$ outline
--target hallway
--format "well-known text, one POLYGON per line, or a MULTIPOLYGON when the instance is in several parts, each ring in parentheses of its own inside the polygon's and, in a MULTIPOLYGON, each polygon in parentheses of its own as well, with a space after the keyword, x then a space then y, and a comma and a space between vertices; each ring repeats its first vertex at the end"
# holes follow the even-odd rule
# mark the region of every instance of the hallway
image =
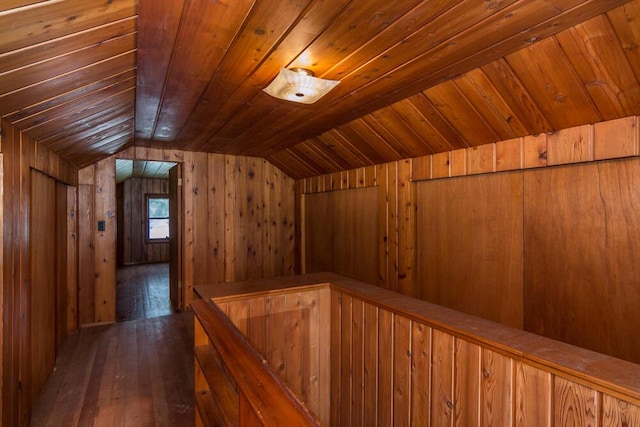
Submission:
POLYGON ((175 314, 169 302, 168 289, 168 269, 166 263, 126 267, 118 271, 118 291, 117 319, 119 323, 83 328, 79 333, 65 338, 58 352, 55 368, 34 407, 30 426, 106 426, 188 426, 194 423, 193 378, 193 314, 189 311, 175 314))

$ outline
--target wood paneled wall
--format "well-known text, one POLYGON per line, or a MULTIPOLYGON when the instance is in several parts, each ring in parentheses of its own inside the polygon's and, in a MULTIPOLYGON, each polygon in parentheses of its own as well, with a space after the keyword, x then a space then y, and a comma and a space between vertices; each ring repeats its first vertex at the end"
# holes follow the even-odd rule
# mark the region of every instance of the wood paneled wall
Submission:
MULTIPOLYGON (((328 221, 318 218, 318 213, 308 209, 304 204, 302 195, 326 192, 376 187, 378 192, 376 213, 367 212, 363 214, 377 216, 377 257, 378 262, 377 279, 373 284, 412 296, 416 296, 414 255, 415 235, 415 189, 410 185, 411 169, 411 159, 367 167, 296 181, 297 206, 296 211, 297 235, 297 248, 301 248, 304 240, 302 234, 306 225, 303 218, 315 215, 314 221, 328 221)), ((314 260, 307 256, 305 261, 307 265, 333 265, 333 254, 326 252, 324 254, 316 252, 314 260)), ((327 198, 338 204, 350 203, 349 198, 351 193, 347 192, 340 201, 336 199, 338 193, 333 193, 327 198)), ((359 274, 356 270, 348 270, 348 265, 344 265, 345 270, 341 273, 355 277, 359 274)), ((355 247, 364 248, 363 242, 351 242, 355 247)), ((331 238, 337 239, 337 230, 333 230, 331 238)), ((357 204, 350 207, 357 209, 357 204)))
POLYGON ((330 357, 331 291, 327 286, 322 288, 300 291, 291 291, 257 297, 234 299, 227 302, 217 302, 221 309, 252 345, 268 362, 277 374, 297 396, 325 425, 329 425, 330 415, 331 369, 330 357))
POLYGON ((481 175, 470 178, 460 178, 417 183, 417 275, 420 285, 417 292, 422 299, 518 328, 523 329, 524 278, 523 273, 523 208, 522 173, 511 173, 481 175))
POLYGON ((376 426, 400 425, 471 426, 633 425, 640 421, 640 407, 633 394, 624 397, 588 379, 579 379, 572 373, 531 362, 488 343, 463 337, 449 331, 446 324, 436 326, 385 306, 384 301, 377 301, 334 290, 332 294, 331 339, 331 425, 349 426, 353 425, 376 426))
POLYGON ((525 300, 524 309, 526 330, 625 359, 640 363, 640 341, 637 336, 640 325, 640 265, 637 261, 640 250, 640 158, 588 164, 578 167, 562 167, 545 170, 527 171, 524 175, 524 208, 525 300))
MULTIPOLYGON (((117 154, 118 158, 177 162, 183 164, 183 231, 182 235, 183 261, 183 289, 185 306, 193 297, 193 286, 293 274, 295 265, 295 246, 294 181, 263 159, 171 150, 133 148, 117 154)), ((80 171, 78 203, 85 219, 79 223, 80 267, 80 316, 82 323, 113 322, 115 317, 115 214, 116 208, 115 155, 80 171), (106 232, 96 232, 95 222, 104 219, 107 223, 106 232)))
POLYGON ((146 211, 146 194, 168 194, 168 180, 155 178, 131 178, 118 185, 117 191, 118 205, 118 215, 117 219, 118 225, 118 244, 123 252, 117 256, 122 256, 122 264, 129 264, 163 262, 169 262, 169 242, 157 242, 151 243, 147 242, 146 211), (120 202, 123 210, 120 213, 120 202))
MULTIPOLYGON (((633 269, 624 269, 618 261, 626 258, 634 244, 638 226, 632 219, 636 213, 635 200, 624 181, 636 175, 631 171, 640 160, 640 128, 636 116, 622 119, 444 153, 296 181, 296 190, 299 195, 370 186, 377 186, 380 195, 378 211, 379 286, 413 296, 427 298, 516 326, 520 323, 543 335, 569 337, 577 334, 565 321, 547 316, 546 324, 533 327, 533 320, 526 317, 541 314, 524 308, 529 295, 538 297, 527 302, 528 306, 566 313, 564 305, 548 299, 548 292, 543 290, 561 283, 577 283, 565 277, 570 270, 559 265, 549 273, 543 256, 532 256, 530 243, 536 229, 547 230, 547 234, 565 242, 564 252, 573 253, 574 270, 582 269, 581 280, 590 281, 589 287, 563 286, 566 300, 572 291, 579 294, 578 301, 589 297, 584 290, 592 286, 600 287, 596 294, 608 298, 611 309, 623 307, 626 314, 627 302, 638 296, 632 285, 640 281, 640 275, 633 269), (524 210, 524 177, 529 173, 547 177, 545 191, 534 190, 536 202, 529 200, 525 206, 537 205, 545 208, 546 215, 525 214, 524 210), (589 204, 597 187, 610 201, 617 200, 621 204, 612 211, 594 206, 588 209, 589 215, 569 210, 567 199, 589 204), (589 224, 604 224, 616 231, 615 246, 607 232, 599 233, 597 249, 589 249, 589 224), (590 167, 601 167, 584 163, 625 157, 630 159, 613 163, 612 168, 626 177, 622 178, 613 173, 587 172, 590 167), (562 165, 567 169, 563 191, 572 190, 572 196, 562 196, 555 187, 556 167, 562 165), (575 215, 578 229, 557 226, 555 209, 563 209, 562 215, 575 215), (597 263, 588 263, 585 252, 604 257, 597 263), (484 229, 487 222, 496 224, 495 233, 484 229), (490 305, 482 310, 475 307, 479 300, 490 305), (457 269, 443 274, 442 264, 457 269), (418 195, 415 190, 419 185, 429 189, 418 195), (512 173, 520 183, 508 182, 512 173), (485 175, 505 171, 514 171, 507 174, 485 175), (464 176, 446 182, 440 179, 464 176), (503 283, 486 284, 493 279, 503 283), (598 274, 588 276, 595 267, 598 274), (570 235, 580 233, 576 240, 570 235), (527 217, 530 225, 523 225, 527 217), (438 220, 439 224, 425 223, 438 220)), ((574 324, 587 327, 594 320, 608 326, 606 334, 583 330, 579 339, 567 340, 594 350, 640 362, 637 340, 627 338, 640 322, 637 316, 614 324, 606 311, 575 310, 570 316, 598 315, 595 320, 577 319, 574 324), (613 331, 626 331, 614 337, 613 331)), ((312 215, 299 204, 298 214, 312 215)), ((303 223, 297 238, 302 242, 303 223)), ((566 259, 566 255, 559 253, 557 260, 566 259)))
POLYGON ((304 197, 305 218, 303 223, 305 227, 303 249, 303 273, 330 271, 346 275, 371 284, 378 284, 378 190, 372 186, 349 191, 309 194, 304 197))
POLYGON ((75 242, 75 198, 69 188, 62 184, 77 185, 77 170, 48 150, 25 136, 6 122, 2 122, 2 161, 3 197, 2 218, 3 222, 2 279, 2 396, 1 411, 2 425, 13 426, 27 426, 34 395, 33 384, 41 382, 46 373, 32 371, 31 349, 43 347, 49 343, 58 341, 63 335, 75 329, 76 291, 74 278, 76 273, 75 255, 77 248, 75 242), (53 302, 53 309, 60 329, 52 331, 54 337, 34 335, 33 328, 37 327, 32 316, 31 307, 37 307, 36 301, 43 295, 34 295, 35 288, 31 257, 36 252, 48 260, 37 273, 60 281, 65 274, 69 279, 64 290, 54 283, 54 293, 59 304, 53 302), (32 204, 32 174, 41 173, 53 183, 53 208, 47 213, 56 218, 53 233, 58 234, 54 248, 41 246, 38 235, 29 233, 37 229, 32 221, 42 214, 41 206, 32 204), (67 205, 56 210, 55 203, 65 198, 67 205), (52 263, 47 255, 56 257, 52 263))

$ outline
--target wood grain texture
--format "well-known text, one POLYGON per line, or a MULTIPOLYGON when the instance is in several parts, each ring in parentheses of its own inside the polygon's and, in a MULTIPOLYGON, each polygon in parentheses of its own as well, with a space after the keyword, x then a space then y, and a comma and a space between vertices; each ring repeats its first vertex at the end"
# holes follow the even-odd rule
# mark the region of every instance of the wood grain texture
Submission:
POLYGON ((638 226, 634 213, 640 205, 640 199, 634 190, 640 177, 640 164, 637 159, 583 165, 577 168, 564 167, 540 171, 528 171, 525 175, 524 245, 527 261, 525 265, 525 329, 537 333, 607 354, 614 355, 637 363, 640 350, 634 337, 640 320, 633 301, 639 298, 637 287, 631 285, 640 274, 632 255, 640 238, 637 234, 638 226), (550 310, 551 307, 562 307, 562 311, 550 310), (554 218, 548 221, 540 221, 539 218, 554 218), (542 286, 552 282, 555 286, 542 286))
POLYGON ((226 299, 218 302, 234 325, 248 340, 251 344, 268 362, 278 376, 323 422, 328 422, 330 415, 330 407, 329 403, 331 392, 330 346, 325 342, 331 339, 331 332, 328 326, 331 305, 329 289, 314 289, 301 292, 293 291, 284 294, 249 298, 226 299))
MULTIPOLYGON (((196 322, 200 322, 210 342, 204 348, 196 347, 196 355, 199 351, 215 355, 219 361, 219 369, 228 379, 234 398, 230 400, 233 406, 226 404, 219 408, 233 417, 237 413, 239 425, 269 425, 274 426, 289 422, 295 425, 320 425, 318 420, 312 414, 295 396, 263 361, 262 357, 251 347, 249 343, 217 306, 211 302, 201 300, 192 302, 196 322), (234 407, 239 401, 239 408, 234 407), (250 421, 243 421, 247 416, 250 421)), ((219 392, 215 379, 207 378, 208 389, 215 395, 219 392)), ((210 371, 201 364, 205 378, 210 371)))
POLYGON ((551 374, 521 362, 516 362, 515 391, 515 426, 522 426, 531 425, 548 426, 552 425, 551 416, 552 378, 551 374))
MULTIPOLYGON (((184 152, 177 150, 135 150, 120 154, 117 158, 176 162, 183 164, 183 238, 182 242, 183 280, 183 300, 184 308, 193 298, 192 286, 244 279, 293 274, 295 260, 294 181, 275 168, 264 164, 261 160, 212 154, 184 152), (248 259, 255 268, 248 268, 248 259)), ((116 211, 115 199, 101 197, 115 191, 115 181, 110 178, 114 172, 114 156, 104 161, 82 170, 83 176, 88 176, 86 184, 94 185, 100 173, 106 180, 103 184, 103 190, 92 199, 79 201, 79 209, 98 220, 98 203, 108 213, 116 211), (105 205, 110 199, 114 205, 109 207, 105 205)), ((95 243, 95 262, 115 275, 115 260, 104 251, 109 249, 95 243)), ((107 282, 103 275, 96 279, 100 286, 105 279, 105 293, 115 286, 115 281, 107 282)), ((85 323, 97 322, 96 317, 87 316, 85 323)), ((87 236, 81 230, 79 238, 87 240, 87 236)), ((107 224, 107 234, 113 231, 107 224)), ((93 230, 95 224, 85 231, 93 230)), ((87 277, 93 273, 88 270, 87 277)))
POLYGON ((68 336, 61 346, 55 369, 34 408, 31 424, 35 426, 64 425, 70 426, 85 425, 107 426, 116 424, 123 425, 193 425, 194 409, 193 387, 194 383, 192 342, 193 338, 193 316, 190 312, 175 315, 134 321, 83 329, 80 333, 68 336))
POLYGON ((56 253, 56 228, 57 224, 56 205, 56 184, 54 180, 39 172, 31 171, 31 195, 30 204, 35 208, 31 210, 29 232, 33 238, 30 242, 30 254, 31 270, 30 275, 28 324, 30 341, 29 346, 30 360, 23 375, 31 381, 27 386, 30 401, 35 402, 47 379, 54 366, 56 355, 58 333, 56 300, 59 296, 56 275, 51 273, 56 271, 56 257, 51 255, 56 253))
POLYGON ((305 195, 304 199, 305 223, 305 272, 333 271, 352 276, 369 283, 378 283, 377 271, 378 259, 377 252, 378 236, 370 231, 377 229, 378 219, 378 198, 377 189, 371 187, 358 189, 305 195))
MULTIPOLYGON (((500 325, 331 273, 317 273, 273 280, 244 282, 199 289, 199 294, 220 301, 249 301, 253 299, 282 298, 287 295, 331 289, 331 305, 325 307, 331 314, 330 362, 332 379, 331 416, 343 417, 346 425, 391 425, 395 419, 398 424, 440 425, 609 425, 613 422, 627 422, 630 426, 637 422, 637 404, 640 400, 636 379, 637 365, 500 325)), ((286 348, 286 339, 278 344, 286 348)))
POLYGON ((417 279, 420 284, 419 295, 423 299, 516 327, 522 327, 523 322, 522 247, 522 177, 516 174, 497 174, 447 180, 423 182, 418 183, 417 251, 419 255, 417 279), (469 200, 474 200, 473 206, 469 206, 469 200))
POLYGON ((164 262, 169 262, 169 243, 163 242, 149 242, 147 236, 146 211, 146 195, 159 195, 164 194, 168 196, 168 181, 164 179, 144 178, 132 178, 122 183, 122 196, 123 210, 117 221, 122 221, 122 227, 118 229, 118 242, 123 241, 123 255, 122 259, 124 264, 164 262))
POLYGON ((34 315, 39 322, 48 317, 46 328, 53 327, 53 336, 42 334, 32 335, 31 317, 32 309, 38 310, 38 303, 44 303, 47 294, 59 292, 64 295, 67 289, 55 285, 56 278, 60 279, 73 271, 58 271, 67 267, 67 236, 58 241, 55 237, 56 230, 62 233, 68 219, 66 213, 68 206, 61 206, 66 190, 62 184, 57 196, 55 180, 72 185, 77 185, 77 171, 58 156, 2 121, 3 188, 12 190, 4 191, 2 215, 4 226, 2 298, 3 309, 2 330, 2 425, 26 425, 31 409, 33 393, 32 387, 31 358, 43 357, 43 365, 32 381, 41 382, 50 373, 43 370, 51 363, 44 360, 55 355, 55 342, 65 334, 69 322, 76 322, 75 318, 64 319, 70 308, 64 303, 56 305, 55 298, 45 304, 53 306, 34 315), (44 267, 37 272, 38 286, 54 279, 52 290, 46 287, 36 294, 33 290, 32 267, 36 267, 36 261, 32 266, 31 259, 32 252, 42 258, 44 267), (37 234, 31 235, 28 230, 37 227, 32 218, 60 221, 59 227, 54 224, 43 236, 42 244, 38 243, 37 234), (32 194, 32 174, 46 176, 53 185, 44 186, 32 194), (42 197, 46 200, 53 200, 53 204, 47 203, 51 209, 41 209, 32 202, 42 197), (58 328, 49 316, 61 316, 58 328), (42 344, 42 352, 36 351, 32 354, 30 348, 38 349, 42 344), (50 194, 42 195, 46 187, 51 190, 50 194), (60 209, 56 209, 56 199, 60 202, 60 209), (22 381, 22 391, 18 390, 22 381))

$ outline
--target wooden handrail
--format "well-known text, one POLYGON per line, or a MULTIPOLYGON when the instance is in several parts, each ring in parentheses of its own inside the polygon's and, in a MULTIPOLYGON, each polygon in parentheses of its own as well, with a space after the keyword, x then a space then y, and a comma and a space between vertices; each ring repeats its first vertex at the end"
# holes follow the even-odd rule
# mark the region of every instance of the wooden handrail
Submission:
POLYGON ((273 372, 265 359, 258 354, 224 314, 217 305, 209 301, 195 300, 191 304, 194 313, 208 337, 210 343, 217 353, 225 369, 234 381, 238 391, 240 412, 239 417, 240 425, 280 426, 285 425, 308 426, 321 426, 320 422, 314 416, 273 372))

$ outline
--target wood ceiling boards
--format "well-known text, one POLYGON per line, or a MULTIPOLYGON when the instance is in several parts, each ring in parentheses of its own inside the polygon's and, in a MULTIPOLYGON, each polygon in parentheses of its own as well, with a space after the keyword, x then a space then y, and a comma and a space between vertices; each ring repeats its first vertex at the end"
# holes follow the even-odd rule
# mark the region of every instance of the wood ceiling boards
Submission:
POLYGON ((640 114, 640 0, 515 0, 493 1, 465 0, 394 1, 382 0, 246 0, 224 1, 186 0, 10 0, 0 5, 0 116, 80 168, 132 145, 202 151, 265 157, 292 177, 297 178, 434 153, 595 122, 640 114), (273 99, 262 91, 283 67, 308 67, 320 77, 341 80, 341 84, 316 104, 306 105, 273 99))

